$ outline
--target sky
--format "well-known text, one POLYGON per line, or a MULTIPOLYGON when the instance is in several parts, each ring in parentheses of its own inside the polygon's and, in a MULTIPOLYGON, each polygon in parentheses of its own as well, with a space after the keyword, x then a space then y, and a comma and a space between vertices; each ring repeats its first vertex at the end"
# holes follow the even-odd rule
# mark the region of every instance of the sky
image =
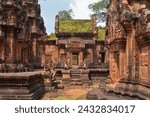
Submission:
POLYGON ((67 10, 72 9, 73 11, 73 16, 74 14, 73 18, 76 19, 90 19, 90 14, 92 14, 92 12, 88 9, 88 5, 95 2, 97 2, 100 0, 39 0, 39 4, 41 5, 41 14, 44 19, 44 23, 45 23, 46 30, 48 34, 54 32, 55 17, 58 13, 59 11, 63 10, 67 10))

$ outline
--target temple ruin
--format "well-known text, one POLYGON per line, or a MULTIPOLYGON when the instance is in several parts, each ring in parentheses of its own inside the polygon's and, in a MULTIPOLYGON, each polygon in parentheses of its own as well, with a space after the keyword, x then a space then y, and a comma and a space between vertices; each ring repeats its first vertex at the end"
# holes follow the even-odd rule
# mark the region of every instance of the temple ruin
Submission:
POLYGON ((123 95, 127 95, 135 97, 138 97, 142 99, 149 99, 150 97, 150 92, 149 88, 150 88, 149 82, 150 74, 150 48, 149 44, 150 32, 150 4, 149 0, 144 0, 140 1, 136 0, 110 0, 110 3, 108 7, 108 11, 106 31, 106 44, 107 52, 109 63, 109 71, 110 75, 109 75, 107 80, 108 86, 107 84, 108 91, 112 91, 123 95))
MULTIPOLYGON (((88 75, 89 73, 93 74, 92 76, 94 77, 94 74, 98 76, 98 75, 102 75, 106 76, 108 73, 108 67, 104 63, 105 54, 104 47, 104 37, 102 37, 103 39, 99 40, 97 39, 98 37, 98 30, 96 26, 96 17, 94 14, 91 19, 92 20, 80 20, 76 19, 66 20, 62 20, 57 16, 56 15, 55 22, 55 33, 56 37, 52 39, 47 39, 45 42, 45 37, 40 41, 41 45, 44 45, 44 53, 45 51, 43 58, 44 63, 50 63, 51 60, 54 66, 59 72, 62 78, 63 79, 68 80, 72 78, 73 75, 74 77, 75 71, 78 78, 76 79, 80 79, 80 75, 84 72, 87 76, 87 81, 88 79, 88 75), (100 67, 104 66, 104 69, 100 67), (65 68, 65 64, 66 66, 68 68, 65 68), (85 69, 83 68, 86 67, 85 69)), ((99 29, 100 30, 104 30, 103 28, 99 29)))
MULTIPOLYGON (((90 85, 91 81, 95 81, 101 85, 101 79, 103 83, 103 91, 109 93, 126 96, 135 97, 139 99, 150 99, 150 40, 149 42, 150 34, 150 4, 149 0, 111 0, 108 6, 106 28, 101 28, 96 26, 96 16, 92 14, 91 19, 82 19, 84 20, 75 19, 61 20, 57 14, 55 20, 55 34, 52 36, 47 35, 43 19, 41 15, 40 5, 38 4, 38 0, 0 0, 0 99, 39 99, 44 95, 46 90, 48 90, 49 84, 48 80, 43 73, 43 66, 46 64, 52 63, 52 67, 56 69, 56 79, 66 83, 73 83, 76 85, 81 85, 86 84, 90 85)), ((92 95, 88 94, 89 100, 94 94, 98 100, 96 89, 96 95, 91 91, 92 95)))
POLYGON ((1 0, 0 3, 1 7, 0 16, 0 36, 1 40, 0 45, 1 43, 0 50, 0 60, 1 64, 0 69, 1 72, 16 72, 22 69, 23 71, 23 67, 36 65, 38 63, 37 56, 37 41, 41 36, 45 34, 45 29, 43 19, 40 15, 40 7, 38 3, 38 0, 1 0))
POLYGON ((43 19, 40 14, 40 5, 38 4, 38 0, 0 0, 0 73, 0 99, 37 99, 41 97, 44 93, 43 84, 43 79, 41 79, 41 74, 37 73, 13 73, 16 72, 21 72, 30 71, 32 70, 35 65, 36 67, 39 62, 38 61, 38 45, 37 41, 40 37, 44 35, 46 30, 45 29, 43 19))

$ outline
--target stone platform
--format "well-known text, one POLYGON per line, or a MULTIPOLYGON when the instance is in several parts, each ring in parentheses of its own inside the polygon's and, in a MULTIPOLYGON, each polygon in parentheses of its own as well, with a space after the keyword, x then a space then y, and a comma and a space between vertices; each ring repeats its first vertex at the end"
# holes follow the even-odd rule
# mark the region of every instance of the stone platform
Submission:
POLYGON ((44 81, 42 77, 42 76, 41 72, 23 72, 19 73, 0 73, 0 99, 16 100, 20 100, 24 99, 28 100, 33 99, 40 99, 45 94, 44 81))
POLYGON ((143 83, 142 85, 142 83, 134 82, 120 82, 117 84, 113 84, 115 85, 109 84, 107 84, 105 88, 105 91, 109 93, 113 93, 124 96, 129 96, 131 97, 140 99, 145 100, 149 100, 150 98, 150 89, 149 91, 150 85, 147 84, 147 85, 143 83))

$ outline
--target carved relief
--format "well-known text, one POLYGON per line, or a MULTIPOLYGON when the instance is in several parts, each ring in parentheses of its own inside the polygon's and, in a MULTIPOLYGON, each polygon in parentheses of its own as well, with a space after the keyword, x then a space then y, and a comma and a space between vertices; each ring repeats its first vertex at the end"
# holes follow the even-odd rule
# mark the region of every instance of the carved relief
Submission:
POLYGON ((123 27, 122 26, 119 22, 116 22, 115 33, 115 38, 118 39, 126 38, 125 32, 123 27))
POLYGON ((39 5, 37 0, 1 0, 0 3, 0 37, 2 37, 3 41, 1 41, 2 44, 0 45, 3 45, 0 54, 3 53, 3 56, 0 56, 0 60, 1 58, 5 58, 6 62, 6 64, 26 63, 25 61, 29 62, 27 61, 34 62, 31 60, 29 60, 29 58, 35 60, 37 59, 37 55, 36 58, 36 59, 32 56, 33 54, 37 53, 38 50, 36 49, 38 45, 34 41, 30 42, 36 38, 38 41, 38 38, 45 33, 45 29, 44 25, 43 20, 40 15, 40 13, 37 8, 39 8, 39 5), (40 21, 35 25, 37 26, 36 28, 40 29, 38 33, 33 35, 30 29, 31 24, 31 20, 35 21, 34 22, 40 21), (30 10, 31 8, 32 12, 31 14, 37 11, 39 14, 36 14, 32 19, 28 17, 27 13, 29 8, 30 10), (30 3, 30 5, 28 4, 27 6, 27 3, 30 3), (34 47, 31 46, 34 45, 34 47), (40 31, 40 35, 39 33, 40 31), (26 48, 26 52, 25 50, 26 48))
POLYGON ((147 41, 142 37, 146 37, 149 38, 150 32, 150 19, 149 21, 150 13, 150 9, 146 8, 141 10, 140 10, 138 14, 139 16, 136 28, 137 33, 135 33, 137 34, 135 35, 139 37, 140 35, 139 41, 141 37, 142 41, 147 41))
POLYGON ((120 20, 124 27, 127 28, 125 27, 129 28, 133 25, 130 24, 132 24, 133 16, 134 16, 131 10, 127 4, 121 4, 120 8, 121 7, 120 9, 123 11, 121 11, 120 20))

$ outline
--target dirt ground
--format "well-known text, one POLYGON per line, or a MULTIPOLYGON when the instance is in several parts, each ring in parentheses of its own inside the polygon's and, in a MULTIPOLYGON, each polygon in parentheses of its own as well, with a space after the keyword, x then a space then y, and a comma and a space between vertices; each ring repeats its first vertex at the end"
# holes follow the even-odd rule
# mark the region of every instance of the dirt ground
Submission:
POLYGON ((86 98, 86 94, 91 90, 94 88, 98 87, 98 84, 95 83, 95 84, 88 86, 76 86, 68 85, 63 88, 65 89, 58 89, 60 90, 53 92, 55 91, 50 91, 46 93, 42 99, 45 100, 85 100, 86 98))
POLYGON ((68 85, 63 85, 65 86, 64 89, 60 89, 57 91, 50 91, 46 93, 42 99, 43 100, 86 100, 86 97, 87 93, 94 94, 96 94, 97 95, 99 100, 133 100, 133 99, 135 100, 136 98, 133 98, 125 96, 117 95, 110 93, 110 94, 103 91, 102 88, 103 90, 103 85, 101 85, 98 83, 93 83, 93 85, 88 86, 88 85, 86 86, 82 85, 84 86, 68 85))

